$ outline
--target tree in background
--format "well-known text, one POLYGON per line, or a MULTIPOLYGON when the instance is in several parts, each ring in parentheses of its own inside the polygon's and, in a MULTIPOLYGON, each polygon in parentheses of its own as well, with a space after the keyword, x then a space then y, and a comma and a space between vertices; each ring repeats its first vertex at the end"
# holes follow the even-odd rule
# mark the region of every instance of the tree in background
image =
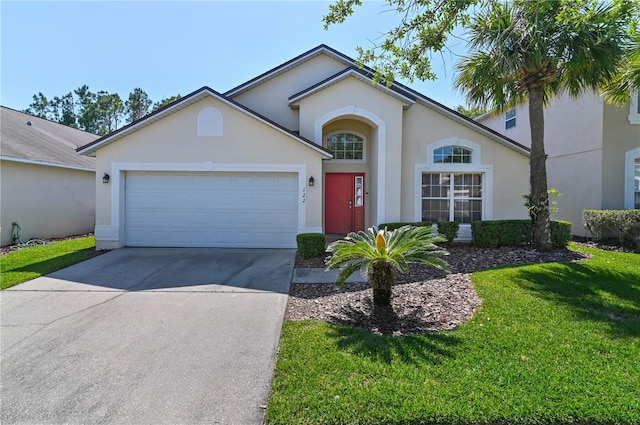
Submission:
POLYGON ((155 111, 164 107, 175 101, 180 99, 181 95, 179 94, 177 95, 166 98, 163 99, 153 104, 152 109, 152 111, 155 111))
POLYGON ((125 107, 120 97, 117 93, 111 94, 105 91, 99 91, 96 96, 96 101, 92 106, 95 110, 95 114, 99 128, 99 134, 107 134, 115 130, 119 127, 119 123, 122 119, 125 107))
POLYGON ((42 118, 99 135, 104 135, 116 130, 124 123, 130 123, 143 117, 149 113, 152 103, 155 110, 181 98, 179 94, 162 100, 154 104, 145 91, 140 88, 135 88, 124 103, 118 93, 112 93, 102 90, 96 93, 91 91, 87 85, 83 85, 72 91, 60 97, 56 96, 49 100, 44 94, 40 92, 32 97, 33 101, 24 112, 42 118))
POLYGON ((469 118, 473 119, 482 115, 488 112, 487 108, 483 106, 478 106, 472 107, 468 106, 458 105, 455 109, 457 112, 469 118))
POLYGON ((75 106, 75 102, 73 98, 73 94, 69 93, 61 97, 55 96, 50 101, 41 92, 33 96, 33 103, 24 112, 28 113, 35 116, 57 122, 72 127, 77 127, 76 119, 74 110, 75 106))
POLYGON ((46 119, 48 114, 48 108, 49 102, 45 95, 41 91, 36 95, 32 95, 33 102, 29 106, 24 112, 28 113, 34 116, 46 119))
POLYGON ((141 118, 149 113, 149 109, 153 102, 149 98, 146 92, 140 88, 134 88, 134 90, 130 93, 128 98, 125 102, 126 123, 130 123, 141 118))
POLYGON ((78 107, 77 116, 77 120, 79 128, 90 133, 102 135, 98 121, 97 110, 94 104, 97 102, 97 98, 96 94, 90 91, 88 85, 83 85, 74 90, 74 94, 76 95, 77 99, 76 103, 78 107))
POLYGON ((64 125, 77 128, 77 119, 75 111, 75 100, 72 91, 61 97, 55 96, 50 103, 50 106, 52 110, 51 114, 56 116, 55 121, 64 125))
MULTIPOLYGON (((446 43, 454 28, 461 27, 468 30, 472 52, 457 65, 459 73, 456 84, 466 95, 471 106, 505 109, 529 98, 531 137, 530 183, 531 189, 529 210, 532 221, 532 240, 535 248, 550 249, 549 202, 547 188, 543 106, 555 96, 565 90, 575 97, 585 90, 596 90, 613 80, 631 53, 630 42, 638 30, 638 0, 559 0, 555 1, 521 0, 502 2, 491 0, 387 0, 386 7, 397 10, 401 23, 388 31, 381 42, 369 49, 357 48, 359 63, 372 65, 376 73, 374 81, 390 84, 398 77, 410 79, 434 79, 429 56, 446 48, 446 43)), ((362 4, 362 0, 338 0, 323 18, 325 27, 342 22, 354 12, 354 7, 362 4)))

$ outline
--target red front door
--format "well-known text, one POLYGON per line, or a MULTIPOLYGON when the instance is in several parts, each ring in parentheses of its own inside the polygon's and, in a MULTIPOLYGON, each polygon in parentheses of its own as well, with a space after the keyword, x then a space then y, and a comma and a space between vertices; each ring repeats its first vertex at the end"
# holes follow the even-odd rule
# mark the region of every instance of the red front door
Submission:
POLYGON ((364 204, 365 198, 364 177, 364 173, 327 173, 325 176, 325 233, 332 234, 344 234, 355 231, 364 230, 364 204))

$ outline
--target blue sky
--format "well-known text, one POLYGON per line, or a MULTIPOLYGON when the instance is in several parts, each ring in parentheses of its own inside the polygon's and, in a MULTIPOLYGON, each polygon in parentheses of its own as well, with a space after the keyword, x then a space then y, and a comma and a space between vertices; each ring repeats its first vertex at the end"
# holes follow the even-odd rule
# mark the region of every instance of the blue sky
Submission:
MULTIPOLYGON (((49 98, 62 95, 84 84, 94 91, 104 90, 119 93, 124 99, 136 87, 143 88, 154 101, 179 93, 184 95, 206 85, 220 92, 230 89, 322 43, 326 44, 352 57, 356 57, 355 46, 369 47, 399 19, 394 12, 388 10, 383 2, 369 1, 344 23, 324 31, 321 20, 331 2, 315 1, 196 1, 192 2, 122 1, 99 2, 95 1, 2 1, 0 5, 1 27, 0 102, 3 106, 21 110, 28 107, 34 94, 42 92, 49 98)), ((464 99, 453 89, 451 70, 457 59, 448 53, 433 58, 435 71, 440 75, 438 81, 405 83, 451 108, 464 103, 464 99)), ((462 42, 451 47, 458 52, 465 51, 462 42)))

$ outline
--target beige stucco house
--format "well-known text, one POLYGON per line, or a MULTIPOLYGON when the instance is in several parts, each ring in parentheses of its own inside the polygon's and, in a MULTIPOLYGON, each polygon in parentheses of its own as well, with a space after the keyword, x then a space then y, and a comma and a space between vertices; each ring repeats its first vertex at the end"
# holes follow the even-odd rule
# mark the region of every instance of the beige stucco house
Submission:
POLYGON ((0 233, 2 246, 14 243, 12 236, 13 229, 17 236, 18 228, 12 229, 15 222, 22 230, 21 241, 25 242, 32 238, 55 238, 92 232, 95 224, 95 159, 76 155, 76 148, 96 140, 98 136, 4 107, 0 107, 0 233))
POLYGON ((80 154, 96 157, 97 175, 109 174, 108 184, 99 179, 96 186, 96 237, 98 249, 131 246, 296 247, 295 235, 307 232, 345 233, 385 222, 458 220, 461 224, 460 239, 470 239, 470 222, 481 219, 526 218, 521 195, 528 191, 528 148, 469 119, 401 84, 373 85, 370 70, 356 68, 354 60, 324 45, 319 46, 223 94, 205 86, 160 110, 78 149, 80 154))
MULTIPOLYGON (((603 101, 602 96, 596 93, 585 93, 576 100, 565 94, 552 101, 545 110, 545 145, 547 156, 548 187, 556 189, 563 194, 556 198, 558 210, 552 217, 573 222, 572 232, 576 235, 586 236, 581 213, 586 209, 627 209, 640 208, 640 96, 634 93, 628 107, 615 107, 603 101)), ((502 114, 486 114, 477 118, 479 122, 526 146, 531 144, 528 107, 528 102, 502 114)))

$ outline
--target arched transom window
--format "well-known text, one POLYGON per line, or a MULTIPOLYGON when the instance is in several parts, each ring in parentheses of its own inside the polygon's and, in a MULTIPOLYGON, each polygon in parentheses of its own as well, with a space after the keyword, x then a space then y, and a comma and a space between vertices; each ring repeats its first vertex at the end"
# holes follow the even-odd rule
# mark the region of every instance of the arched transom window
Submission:
POLYGON ((461 146, 445 146, 433 150, 433 164, 452 163, 459 163, 468 164, 472 163, 472 150, 461 146))
POLYGON ((330 135, 325 139, 325 147, 331 151, 332 151, 336 160, 352 160, 361 161, 365 159, 364 153, 365 149, 365 141, 363 137, 357 134, 349 132, 338 132, 330 135))

